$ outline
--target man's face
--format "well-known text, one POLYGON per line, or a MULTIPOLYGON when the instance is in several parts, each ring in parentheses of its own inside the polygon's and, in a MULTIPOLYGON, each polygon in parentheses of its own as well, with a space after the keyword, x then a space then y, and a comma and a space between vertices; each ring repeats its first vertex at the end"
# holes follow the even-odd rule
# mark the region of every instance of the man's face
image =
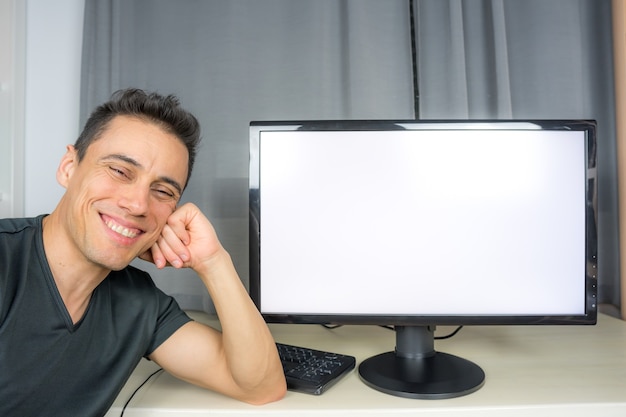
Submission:
POLYGON ((166 132, 156 125, 138 119, 125 116, 118 116, 112 120, 105 132, 89 146, 82 160, 78 163, 75 149, 70 146, 61 163, 57 177, 66 190, 63 200, 64 208, 64 225, 70 239, 70 244, 90 262, 109 269, 118 270, 126 266, 136 257, 150 248, 159 236, 170 214, 175 210, 187 177, 188 161, 188 152, 184 144, 175 136, 166 132))

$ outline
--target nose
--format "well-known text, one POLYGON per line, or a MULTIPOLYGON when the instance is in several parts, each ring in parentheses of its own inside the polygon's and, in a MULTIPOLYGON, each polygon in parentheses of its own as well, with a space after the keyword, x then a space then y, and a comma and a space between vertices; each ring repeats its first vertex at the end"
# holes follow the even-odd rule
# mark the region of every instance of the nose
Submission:
POLYGON ((148 212, 149 206, 149 188, 144 189, 144 187, 134 186, 127 186, 124 190, 120 190, 120 193, 118 201, 119 206, 124 209, 130 214, 134 216, 143 216, 148 212))

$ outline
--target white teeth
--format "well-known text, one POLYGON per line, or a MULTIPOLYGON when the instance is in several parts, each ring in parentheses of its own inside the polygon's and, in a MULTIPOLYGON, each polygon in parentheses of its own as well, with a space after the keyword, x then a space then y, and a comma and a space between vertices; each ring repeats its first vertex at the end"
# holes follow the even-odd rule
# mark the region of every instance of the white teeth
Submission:
POLYGON ((138 234, 126 228, 111 221, 109 221, 105 223, 110 229, 126 237, 131 238, 133 238, 138 234))

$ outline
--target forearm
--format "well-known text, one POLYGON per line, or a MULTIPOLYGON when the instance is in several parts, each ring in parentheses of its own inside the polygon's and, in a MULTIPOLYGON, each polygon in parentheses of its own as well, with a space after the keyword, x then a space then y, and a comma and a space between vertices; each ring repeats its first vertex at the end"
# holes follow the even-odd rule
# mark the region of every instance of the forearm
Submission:
POLYGON ((257 391, 262 391, 273 388, 282 398, 285 382, 281 364, 278 359, 274 340, 265 322, 250 298, 236 271, 228 253, 222 250, 205 265, 198 272, 213 300, 222 328, 222 336, 223 352, 234 382, 244 390, 257 391))

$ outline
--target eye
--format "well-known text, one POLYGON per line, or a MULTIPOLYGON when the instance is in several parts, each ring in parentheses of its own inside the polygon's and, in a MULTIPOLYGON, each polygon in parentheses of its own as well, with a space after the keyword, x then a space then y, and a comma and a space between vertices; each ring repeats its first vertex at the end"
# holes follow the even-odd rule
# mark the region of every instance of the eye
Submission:
POLYGON ((156 187, 152 189, 154 190, 153 191, 160 200, 172 200, 177 199, 177 194, 169 189, 168 188, 160 187, 156 187))
POLYGON ((110 166, 109 169, 113 174, 114 175, 120 177, 127 178, 129 177, 125 170, 124 170, 121 168, 114 166, 110 166))

